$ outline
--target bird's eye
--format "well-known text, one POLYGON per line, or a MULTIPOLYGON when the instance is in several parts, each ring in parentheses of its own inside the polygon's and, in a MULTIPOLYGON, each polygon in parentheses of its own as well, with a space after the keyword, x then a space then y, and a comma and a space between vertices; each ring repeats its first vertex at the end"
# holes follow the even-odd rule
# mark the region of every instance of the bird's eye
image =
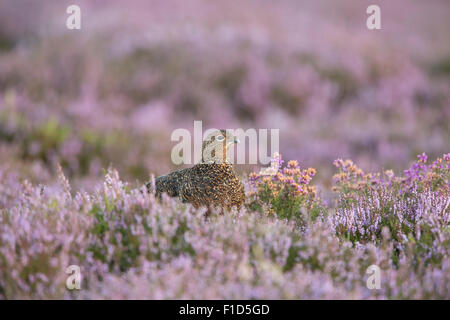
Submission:
POLYGON ((219 141, 223 141, 224 140, 224 136, 218 136, 217 139, 219 141))

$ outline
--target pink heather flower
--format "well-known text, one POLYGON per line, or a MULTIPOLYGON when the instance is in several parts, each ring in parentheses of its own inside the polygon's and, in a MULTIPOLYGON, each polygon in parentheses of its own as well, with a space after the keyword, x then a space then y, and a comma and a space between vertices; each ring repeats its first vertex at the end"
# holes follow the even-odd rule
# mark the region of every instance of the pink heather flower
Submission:
POLYGON ((424 163, 428 162, 427 161, 427 155, 424 153, 421 154, 417 156, 419 158, 419 162, 424 163))

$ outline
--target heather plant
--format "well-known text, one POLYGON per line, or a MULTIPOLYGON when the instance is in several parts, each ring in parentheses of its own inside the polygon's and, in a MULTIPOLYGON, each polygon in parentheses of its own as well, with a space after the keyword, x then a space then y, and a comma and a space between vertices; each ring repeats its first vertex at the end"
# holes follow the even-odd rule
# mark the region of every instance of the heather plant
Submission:
POLYGON ((334 189, 338 194, 336 214, 332 216, 335 229, 338 235, 354 242, 380 242, 382 228, 387 227, 397 250, 402 250, 406 243, 414 243, 418 258, 430 262, 439 262, 448 254, 446 249, 449 237, 450 209, 449 183, 450 163, 448 154, 426 166, 427 156, 423 154, 418 156, 418 161, 413 164, 410 169, 404 171, 404 176, 395 177, 391 169, 381 174, 366 174, 350 160, 338 160, 334 163, 339 169, 339 173, 334 176, 335 184, 334 189))
POLYGON ((438 192, 442 194, 442 196, 450 196, 450 153, 446 154, 432 162, 431 164, 427 164, 428 157, 424 152, 423 154, 416 156, 420 159, 414 163, 410 168, 404 171, 404 177, 398 179, 401 184, 402 190, 406 192, 414 190, 419 191, 424 191, 429 190, 438 192))
MULTIPOLYGON (((13 204, 0 211, 0 297, 8 298, 237 298, 448 298, 448 255, 445 251, 446 234, 440 233, 443 238, 428 243, 430 250, 418 254, 414 246, 423 239, 405 238, 403 249, 395 260, 393 256, 398 249, 392 240, 388 228, 383 228, 380 242, 355 244, 341 237, 334 231, 336 226, 332 217, 306 221, 300 226, 295 220, 281 219, 275 214, 256 212, 248 208, 227 213, 205 216, 205 209, 198 209, 166 196, 160 201, 144 188, 133 188, 120 179, 116 170, 109 169, 103 183, 92 192, 75 191, 60 170, 58 183, 36 186, 26 181, 18 187, 13 204), (370 264, 378 264, 385 274, 382 291, 373 292, 365 287, 365 271, 370 264), (65 269, 70 265, 79 265, 83 276, 81 292, 65 289, 65 269), (441 255, 441 259, 433 264, 424 263, 429 253, 441 255)), ((279 183, 291 185, 287 180, 279 183)))
POLYGON ((323 207, 318 196, 316 187, 309 184, 317 171, 313 168, 301 169, 299 163, 295 160, 290 160, 283 169, 283 161, 280 154, 275 154, 271 162, 272 167, 261 170, 259 173, 253 172, 249 175, 249 180, 253 190, 249 193, 250 201, 250 207, 254 209, 260 209, 267 205, 269 214, 275 214, 281 218, 293 219, 304 224, 306 219, 314 219, 324 211, 323 207))

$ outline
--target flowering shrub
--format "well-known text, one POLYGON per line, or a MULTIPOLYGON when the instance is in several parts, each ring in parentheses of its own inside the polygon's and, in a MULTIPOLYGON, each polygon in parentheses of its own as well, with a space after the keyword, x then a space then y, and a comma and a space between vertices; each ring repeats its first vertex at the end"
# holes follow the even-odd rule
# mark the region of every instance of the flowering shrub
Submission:
POLYGON ((404 176, 395 176, 390 169, 381 174, 366 174, 349 160, 336 160, 334 164, 339 168, 339 173, 334 176, 335 184, 334 189, 338 194, 338 201, 336 214, 332 217, 336 233, 354 242, 380 241, 383 227, 387 227, 397 249, 402 250, 405 243, 412 241, 416 243, 416 250, 421 252, 421 258, 427 261, 441 261, 443 257, 447 255, 446 242, 448 237, 450 218, 450 156, 446 154, 429 165, 426 164, 427 156, 423 154, 418 156, 419 160, 412 165, 410 169, 404 171, 404 176))
POLYGON ((297 161, 293 160, 289 161, 286 166, 282 168, 283 161, 280 154, 275 154, 271 162, 271 167, 260 171, 259 173, 254 172, 250 173, 249 178, 250 183, 254 190, 250 192, 249 196, 252 200, 251 205, 252 209, 262 208, 262 204, 269 205, 268 212, 273 214, 277 214, 280 218, 296 219, 304 223, 305 217, 303 216, 302 209, 308 209, 311 218, 315 218, 322 210, 316 187, 309 184, 316 173, 315 168, 301 169, 297 161))
POLYGON ((338 173, 334 175, 333 179, 335 183, 333 190, 351 196, 361 191, 369 189, 376 189, 380 186, 386 186, 402 193, 407 193, 411 191, 424 191, 428 189, 442 193, 444 195, 448 195, 450 191, 450 154, 445 154, 427 166, 427 155, 423 152, 408 170, 404 170, 404 176, 395 176, 393 170, 387 170, 382 173, 365 173, 350 160, 337 159, 332 163, 339 169, 338 173))
MULTIPOLYGON (((405 238, 400 253, 386 228, 382 229, 380 241, 354 244, 335 232, 336 220, 332 217, 306 221, 300 229, 297 223, 268 214, 262 215, 245 208, 222 215, 211 215, 205 220, 205 209, 196 210, 191 206, 165 196, 158 202, 152 194, 147 194, 145 188, 133 189, 119 178, 117 171, 109 169, 102 185, 98 185, 93 192, 75 191, 60 171, 58 184, 52 185, 33 185, 25 181, 16 192, 14 204, 0 210, 0 298, 131 298, 198 298, 238 299, 260 298, 448 298, 448 284, 450 280, 450 261, 447 253, 449 234, 441 231, 440 238, 428 243, 422 238, 405 238), (66 269, 70 265, 79 265, 82 273, 82 289, 72 291, 65 289, 66 269), (365 285, 367 267, 373 263, 381 267, 381 290, 370 291, 365 285), (441 254, 441 259, 433 264, 425 263, 430 254, 441 254), (417 252, 415 246, 422 241, 429 246, 430 251, 417 252)), ((430 225, 435 216, 421 215, 418 220, 430 225)), ((291 183, 287 181, 281 182, 288 187, 291 183)))
POLYGON ((421 191, 430 190, 442 193, 442 196, 450 196, 450 153, 446 154, 427 165, 428 156, 424 153, 420 155, 418 155, 419 160, 412 165, 409 169, 404 171, 404 177, 397 179, 401 185, 402 190, 406 192, 411 191, 421 191))

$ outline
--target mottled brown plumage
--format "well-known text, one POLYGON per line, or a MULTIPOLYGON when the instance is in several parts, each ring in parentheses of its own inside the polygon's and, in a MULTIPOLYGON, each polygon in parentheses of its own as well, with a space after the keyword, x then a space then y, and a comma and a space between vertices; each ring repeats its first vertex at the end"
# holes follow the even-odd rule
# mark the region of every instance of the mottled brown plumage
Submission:
POLYGON ((175 171, 169 174, 158 177, 155 181, 156 195, 160 197, 162 193, 166 193, 172 197, 178 197, 184 202, 188 202, 197 208, 202 206, 227 208, 229 210, 234 206, 238 208, 242 206, 245 197, 243 184, 238 178, 235 173, 232 166, 228 161, 226 157, 228 148, 238 141, 233 135, 229 134, 224 130, 217 130, 208 136, 203 143, 202 148, 202 162, 197 164, 190 168, 175 171))

